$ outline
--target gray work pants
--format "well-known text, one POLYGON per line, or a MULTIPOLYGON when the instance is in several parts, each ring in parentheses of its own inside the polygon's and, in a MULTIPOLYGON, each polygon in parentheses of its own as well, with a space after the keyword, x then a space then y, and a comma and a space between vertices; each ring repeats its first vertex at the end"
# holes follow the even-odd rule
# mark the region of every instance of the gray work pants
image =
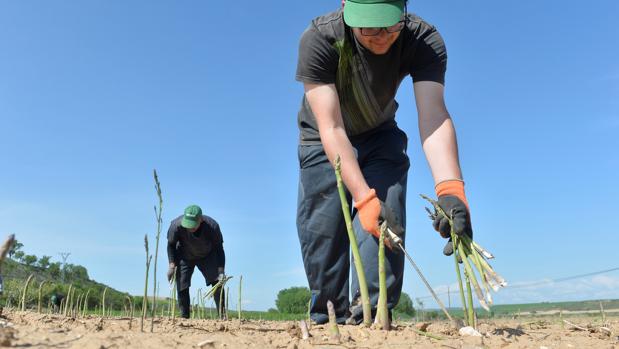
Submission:
MULTIPOLYGON (((326 303, 329 299, 334 303, 337 319, 341 324, 349 315, 349 275, 352 274, 351 288, 354 302, 360 293, 356 271, 351 266, 350 244, 345 225, 334 170, 327 158, 322 145, 299 145, 300 174, 298 199, 297 226, 304 265, 311 293, 310 311, 312 320, 318 323, 324 323, 328 320, 326 303)), ((409 166, 409 160, 406 154, 407 142, 407 135, 398 128, 379 131, 360 139, 351 139, 362 172, 369 186, 375 189, 379 198, 392 208, 399 221, 405 228, 405 205, 407 174, 409 166)), ((366 275, 372 308, 376 307, 379 292, 378 271, 378 239, 363 230, 354 209, 351 213, 353 218, 353 225, 366 275)), ((396 306, 401 293, 404 264, 404 256, 387 250, 387 261, 386 266, 389 310, 396 306)), ((348 193, 349 204, 352 209, 351 197, 348 193)))

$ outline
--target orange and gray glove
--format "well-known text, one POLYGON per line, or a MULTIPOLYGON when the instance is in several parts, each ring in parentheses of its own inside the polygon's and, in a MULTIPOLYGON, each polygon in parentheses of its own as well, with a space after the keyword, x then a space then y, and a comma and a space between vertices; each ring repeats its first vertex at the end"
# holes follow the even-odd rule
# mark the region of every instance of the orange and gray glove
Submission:
MULTIPOLYGON (((472 239, 473 234, 468 203, 464 191, 464 182, 460 180, 449 180, 438 183, 435 188, 438 199, 438 204, 447 215, 451 215, 453 219, 454 231, 456 235, 466 235, 472 239)), ((433 227, 444 238, 449 238, 449 241, 444 248, 443 253, 448 256, 453 254, 453 245, 451 239, 451 226, 446 218, 439 214, 433 214, 433 227)))
MULTIPOLYGON (((395 234, 401 237, 404 233, 404 229, 399 223, 391 208, 388 206, 377 197, 375 189, 371 189, 367 195, 360 201, 355 203, 355 207, 358 211, 359 219, 364 230, 370 233, 375 237, 380 238, 380 231, 379 224, 386 222, 391 231, 395 234)), ((393 250, 393 247, 389 238, 385 238, 386 245, 393 250)))

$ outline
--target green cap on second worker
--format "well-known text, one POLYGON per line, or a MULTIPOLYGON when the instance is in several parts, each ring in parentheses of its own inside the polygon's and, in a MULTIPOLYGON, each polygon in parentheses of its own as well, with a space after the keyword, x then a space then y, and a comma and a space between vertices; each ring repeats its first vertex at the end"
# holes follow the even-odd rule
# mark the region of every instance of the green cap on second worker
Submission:
POLYGON ((346 0, 344 8, 344 20, 347 25, 351 27, 388 27, 393 25, 401 20, 405 5, 405 0, 346 0))
POLYGON ((190 205, 185 209, 183 217, 181 221, 181 226, 187 229, 194 229, 199 225, 202 214, 201 208, 197 205, 190 205))

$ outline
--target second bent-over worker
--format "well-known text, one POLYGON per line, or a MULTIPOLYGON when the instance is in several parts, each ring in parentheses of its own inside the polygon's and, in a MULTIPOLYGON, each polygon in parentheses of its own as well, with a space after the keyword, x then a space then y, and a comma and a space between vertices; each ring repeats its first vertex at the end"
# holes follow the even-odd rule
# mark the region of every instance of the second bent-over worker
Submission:
MULTIPOLYGON (((170 282, 176 269, 176 284, 180 311, 183 318, 190 318, 190 297, 189 290, 191 283, 191 277, 196 266, 205 278, 206 285, 214 285, 225 277, 225 253, 223 247, 223 238, 218 223, 210 217, 202 214, 201 208, 196 205, 190 205, 185 209, 184 214, 178 217, 171 222, 168 232, 168 244, 167 248, 169 263, 167 277, 170 282)), ((220 286, 213 296, 220 317, 222 317, 221 306, 226 303, 220 286)))

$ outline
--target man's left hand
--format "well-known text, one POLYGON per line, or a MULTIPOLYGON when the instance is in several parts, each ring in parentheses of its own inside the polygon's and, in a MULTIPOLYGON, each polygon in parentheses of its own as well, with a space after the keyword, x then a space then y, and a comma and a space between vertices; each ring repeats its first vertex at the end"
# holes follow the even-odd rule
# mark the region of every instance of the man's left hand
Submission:
MULTIPOLYGON (((438 203, 441 208, 453 221, 453 230, 456 235, 465 235, 472 239, 473 234, 468 204, 464 192, 464 183, 459 180, 450 180, 438 184, 436 188, 438 199, 438 203)), ((434 218, 433 225, 434 229, 444 238, 449 238, 450 240, 444 248, 443 253, 448 256, 453 254, 453 245, 451 239, 451 226, 447 218, 442 215, 438 214, 434 218)))

